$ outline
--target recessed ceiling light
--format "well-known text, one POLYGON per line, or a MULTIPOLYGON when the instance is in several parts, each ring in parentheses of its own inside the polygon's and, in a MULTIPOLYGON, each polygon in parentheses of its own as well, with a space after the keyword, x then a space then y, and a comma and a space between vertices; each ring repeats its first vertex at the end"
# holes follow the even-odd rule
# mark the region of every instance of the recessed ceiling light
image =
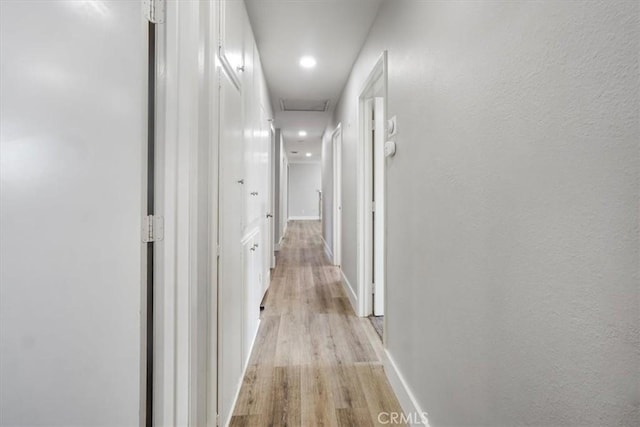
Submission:
POLYGON ((312 153, 306 153, 306 157, 311 157, 312 155, 312 153))
POLYGON ((298 135, 301 137, 305 137, 307 136, 307 132, 303 130, 302 130, 298 132, 298 135))
POLYGON ((302 58, 301 56, 299 63, 301 67, 306 68, 312 68, 316 66, 316 60, 314 57, 310 56, 303 56, 302 58))

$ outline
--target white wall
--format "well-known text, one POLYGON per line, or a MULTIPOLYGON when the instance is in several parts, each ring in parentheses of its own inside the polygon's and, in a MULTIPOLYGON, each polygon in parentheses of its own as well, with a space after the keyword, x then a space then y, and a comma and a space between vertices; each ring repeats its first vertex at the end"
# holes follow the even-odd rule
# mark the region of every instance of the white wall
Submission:
POLYGON ((639 248, 638 229, 639 159, 638 78, 639 2, 506 2, 384 1, 349 80, 328 131, 342 120, 344 141, 343 266, 349 281, 356 283, 356 189, 357 98, 368 73, 384 49, 389 53, 389 115, 398 117, 397 156, 386 163, 388 178, 387 347, 432 425, 466 425, 615 426, 639 424, 639 315, 638 304, 639 248))
POLYGON ((289 165, 289 219, 319 219, 319 197, 318 192, 321 188, 321 171, 319 163, 293 163, 289 165))

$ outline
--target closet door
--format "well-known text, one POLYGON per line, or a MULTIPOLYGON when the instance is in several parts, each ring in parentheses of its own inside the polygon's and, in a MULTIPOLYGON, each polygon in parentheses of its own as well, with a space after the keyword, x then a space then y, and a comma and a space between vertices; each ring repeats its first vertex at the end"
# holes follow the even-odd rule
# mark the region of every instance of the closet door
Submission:
POLYGON ((218 385, 219 413, 224 426, 229 416, 233 400, 240 381, 242 372, 243 276, 243 257, 241 241, 242 225, 243 196, 245 189, 245 179, 243 175, 243 148, 242 103, 240 92, 225 73, 221 72, 220 100, 219 197, 219 232, 220 245, 218 299, 218 385))
POLYGON ((58 425, 106 426, 137 426, 144 420, 144 350, 145 246, 141 226, 146 204, 145 189, 147 130, 147 25, 139 1, 25 1, 1 0, 0 5, 0 93, 0 235, 0 424, 15 426, 58 425))
POLYGON ((246 11, 244 1, 240 0, 222 0, 220 3, 220 41, 221 45, 220 52, 220 56, 223 61, 227 62, 230 72, 230 77, 236 81, 241 81, 244 68, 244 46, 243 46, 246 11))
POLYGON ((257 333, 260 315, 260 311, 259 266, 259 260, 262 249, 260 243, 260 233, 256 231, 245 240, 243 245, 244 265, 244 284, 243 327, 243 350, 242 354, 243 368, 249 360, 251 349, 257 333))

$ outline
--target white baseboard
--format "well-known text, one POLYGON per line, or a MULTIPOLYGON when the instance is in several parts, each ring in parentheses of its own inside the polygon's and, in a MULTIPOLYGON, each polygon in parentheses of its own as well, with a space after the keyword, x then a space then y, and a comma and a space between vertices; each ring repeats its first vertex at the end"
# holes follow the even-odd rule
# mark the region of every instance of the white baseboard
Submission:
POLYGON ((290 221, 295 220, 293 221, 306 220, 320 220, 320 217, 318 216, 290 216, 288 220, 290 221))
POLYGON ((288 226, 288 222, 289 221, 285 222, 282 234, 279 238, 279 239, 275 246, 275 250, 277 251, 281 250, 283 241, 287 231, 288 226))
POLYGON ((353 288, 342 270, 343 269, 340 269, 340 273, 342 278, 341 282, 345 291, 346 292, 352 307, 355 313, 357 313, 357 295, 353 289, 353 288))
POLYGON ((258 326, 252 340, 246 361, 245 361, 241 376, 238 383, 236 392, 232 403, 230 412, 227 419, 222 423, 225 427, 229 427, 239 396, 249 363, 254 345, 257 340, 258 333, 261 321, 259 318, 258 322, 258 326))
POLYGON ((264 290, 262 293, 261 298, 261 302, 270 285, 271 279, 271 267, 269 266, 263 274, 263 280, 265 281, 264 290))
POLYGON ((323 236, 321 236, 322 241, 324 246, 325 255, 326 255, 330 263, 333 264, 333 255, 331 250, 329 246, 323 236))
POLYGON ((411 426, 420 427, 429 426, 428 420, 426 412, 422 410, 414 395, 387 349, 384 349, 385 354, 384 367, 386 375, 405 414, 411 421, 411 426))

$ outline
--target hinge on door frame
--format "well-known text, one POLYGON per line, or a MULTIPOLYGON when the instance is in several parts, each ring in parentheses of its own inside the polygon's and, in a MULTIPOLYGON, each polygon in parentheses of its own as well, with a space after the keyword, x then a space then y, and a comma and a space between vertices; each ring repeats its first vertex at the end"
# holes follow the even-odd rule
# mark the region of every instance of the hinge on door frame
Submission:
POLYGON ((218 414, 216 414, 216 426, 219 426, 220 424, 220 415, 218 414))
POLYGON ((164 226, 163 217, 151 215, 148 215, 143 218, 142 233, 142 241, 145 243, 159 241, 163 240, 164 230, 164 226))
POLYGON ((145 16, 149 22, 153 23, 158 24, 164 23, 165 19, 165 0, 143 0, 143 7, 145 16))
POLYGON ((370 286, 371 292, 369 293, 374 294, 375 294, 375 283, 371 283, 370 286))
POLYGON ((373 201, 371 203, 371 212, 375 213, 376 209, 376 203, 377 202, 373 201))

